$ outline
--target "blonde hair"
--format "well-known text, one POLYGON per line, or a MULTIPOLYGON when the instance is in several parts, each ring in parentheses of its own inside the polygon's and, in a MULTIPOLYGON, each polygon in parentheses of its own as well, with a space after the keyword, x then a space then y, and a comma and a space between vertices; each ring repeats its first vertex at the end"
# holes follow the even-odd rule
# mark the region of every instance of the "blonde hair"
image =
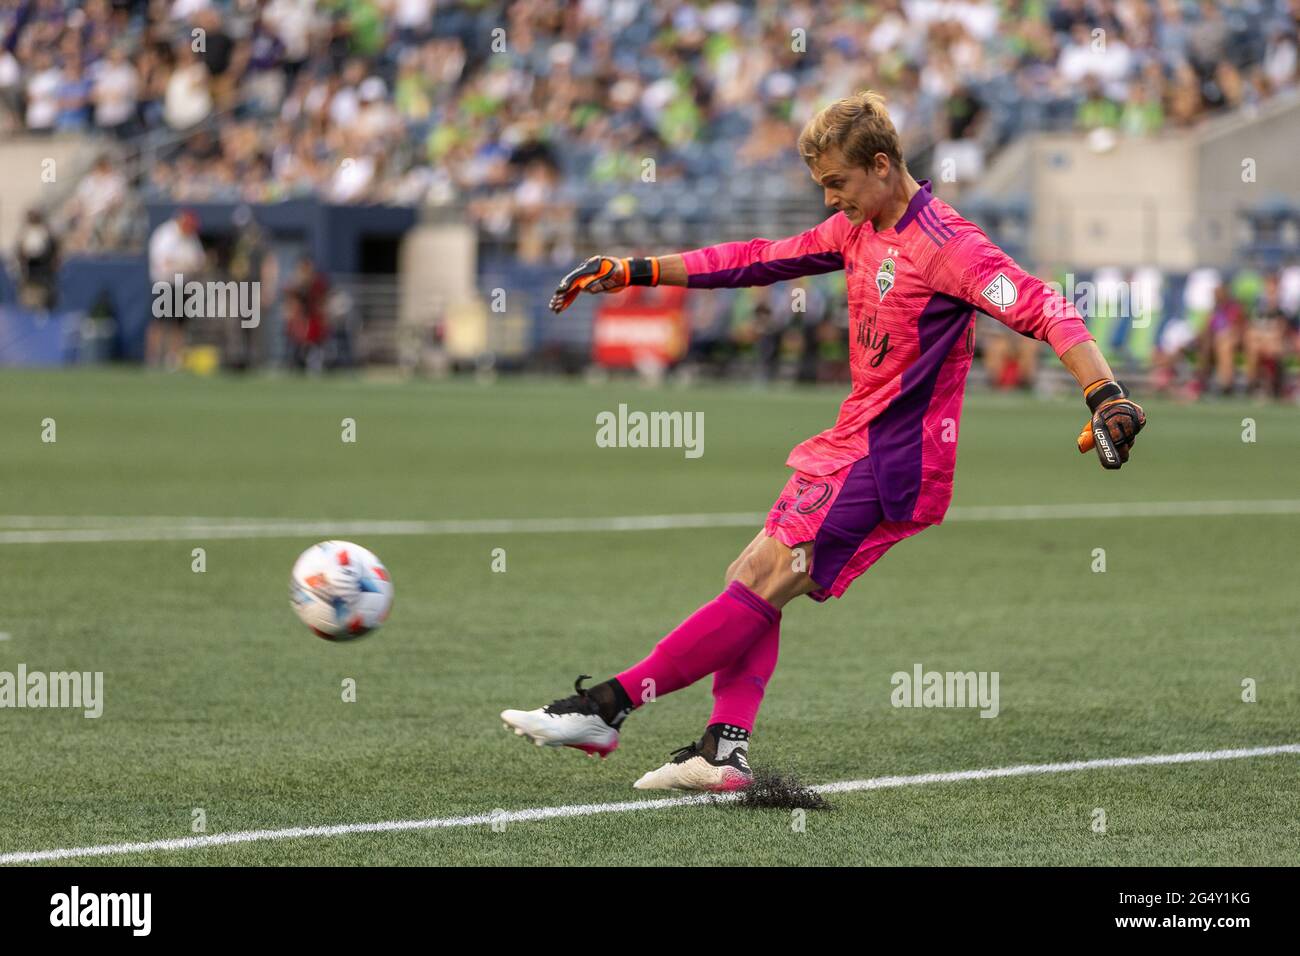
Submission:
POLYGON ((839 100, 824 108, 805 125, 798 142, 799 152, 809 166, 830 149, 838 147, 850 165, 870 169, 877 153, 885 153, 896 167, 905 169, 898 135, 886 108, 884 95, 868 90, 839 100))

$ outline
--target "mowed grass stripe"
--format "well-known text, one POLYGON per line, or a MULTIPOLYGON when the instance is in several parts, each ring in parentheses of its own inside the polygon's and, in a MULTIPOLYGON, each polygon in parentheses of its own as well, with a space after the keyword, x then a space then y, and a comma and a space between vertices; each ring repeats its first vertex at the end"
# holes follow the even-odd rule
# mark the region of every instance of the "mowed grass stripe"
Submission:
MULTIPOLYGON (((736 801, 738 793, 713 795, 707 794, 649 800, 547 807, 456 817, 257 830, 140 842, 0 854, 0 864, 30 863, 153 852, 181 851, 255 842, 335 837, 356 834, 411 831, 528 822, 603 814, 675 808, 710 803, 736 801)), ((1037 764, 837 782, 811 788, 826 794, 1072 772, 1083 770, 1209 762, 1300 753, 1300 743, 1268 746, 1037 764)))

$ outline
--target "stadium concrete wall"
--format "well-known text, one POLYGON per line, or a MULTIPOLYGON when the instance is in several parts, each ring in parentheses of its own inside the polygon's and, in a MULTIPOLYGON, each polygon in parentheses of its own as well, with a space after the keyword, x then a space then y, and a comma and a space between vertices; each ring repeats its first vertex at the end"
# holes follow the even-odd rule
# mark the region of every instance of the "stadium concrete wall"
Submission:
POLYGON ((1031 242, 1032 258, 1039 269, 1089 269, 1110 266, 1154 265, 1171 270, 1189 270, 1199 263, 1195 237, 1197 165, 1193 141, 1180 135, 1141 139, 1109 137, 1089 138, 1074 134, 1044 134, 1032 137, 1027 164, 1032 205, 1031 242))
POLYGON ((1300 205, 1300 102, 1300 94, 1292 92, 1271 100, 1251 113, 1239 113, 1213 120, 1197 131, 1197 178, 1195 187, 1201 202, 1199 227, 1196 238, 1198 258, 1207 265, 1225 265, 1235 257, 1242 239, 1240 211, 1270 204, 1300 205))
POLYGON ((0 183, 4 184, 0 199, 0 250, 7 254, 13 250, 19 227, 28 209, 35 207, 44 208, 55 199, 66 195, 75 186, 80 175, 84 173, 95 147, 86 138, 74 135, 52 136, 19 135, 6 137, 0 152, 0 183))
POLYGON ((993 200, 1028 197, 1032 211, 1028 259, 1038 270, 1149 266, 1184 272, 1200 266, 1231 267, 1239 263, 1245 238, 1243 211, 1267 205, 1300 205, 1300 163, 1295 162, 1300 136, 1300 94, 1286 94, 1255 109, 1215 119, 1191 131, 1173 132, 1150 138, 1128 138, 1109 133, 1032 134, 1001 152, 979 184, 979 195, 993 200))
POLYGON ((403 304, 399 320, 404 324, 426 325, 440 307, 456 307, 480 298, 476 288, 477 262, 477 233, 473 226, 463 223, 421 223, 404 236, 400 252, 399 269, 403 304))

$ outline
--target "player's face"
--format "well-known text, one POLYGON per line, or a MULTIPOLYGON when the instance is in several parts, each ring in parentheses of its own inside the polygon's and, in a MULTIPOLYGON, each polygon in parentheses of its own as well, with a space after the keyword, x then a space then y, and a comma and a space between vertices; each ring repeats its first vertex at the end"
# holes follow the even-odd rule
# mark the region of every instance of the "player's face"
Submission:
POLYGON ((823 188, 825 204, 844 213, 855 227, 878 216, 890 196, 886 179, 889 168, 888 159, 878 153, 877 160, 884 160, 884 170, 877 167, 870 170, 847 164, 839 148, 832 148, 815 160, 810 169, 813 180, 823 188))

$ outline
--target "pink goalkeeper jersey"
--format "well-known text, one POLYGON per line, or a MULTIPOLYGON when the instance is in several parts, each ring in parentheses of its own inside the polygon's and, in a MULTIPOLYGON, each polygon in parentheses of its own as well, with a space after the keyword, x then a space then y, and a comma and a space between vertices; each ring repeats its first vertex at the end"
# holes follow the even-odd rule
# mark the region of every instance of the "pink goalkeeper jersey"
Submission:
POLYGON ((965 381, 972 361, 976 308, 1019 332, 1049 343, 1058 355, 1091 337, 1074 306, 1036 277, 1029 275, 983 233, 930 191, 929 181, 922 181, 902 218, 891 228, 876 232, 869 222, 855 228, 842 212, 800 235, 774 241, 762 239, 716 245, 683 254, 691 288, 756 286, 844 268, 848 293, 852 386, 833 427, 795 446, 787 460, 788 466, 813 475, 827 475, 868 456, 888 521, 940 522, 951 500, 957 436, 965 381))

